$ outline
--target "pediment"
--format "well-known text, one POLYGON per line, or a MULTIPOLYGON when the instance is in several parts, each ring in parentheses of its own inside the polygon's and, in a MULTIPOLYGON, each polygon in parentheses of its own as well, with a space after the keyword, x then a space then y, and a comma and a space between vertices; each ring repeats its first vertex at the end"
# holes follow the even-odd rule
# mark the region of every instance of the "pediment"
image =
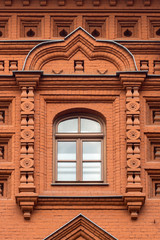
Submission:
POLYGON ((91 221, 87 218, 80 214, 62 227, 44 239, 45 240, 117 240, 117 239, 91 221))
POLYGON ((42 70, 46 74, 89 74, 93 75, 104 74, 110 75, 114 74, 118 71, 133 71, 137 70, 134 58, 132 54, 126 48, 119 44, 113 41, 107 41, 97 40, 84 30, 84 29, 80 27, 70 34, 63 40, 50 41, 42 43, 38 45, 31 50, 26 59, 24 65, 23 70, 42 70))

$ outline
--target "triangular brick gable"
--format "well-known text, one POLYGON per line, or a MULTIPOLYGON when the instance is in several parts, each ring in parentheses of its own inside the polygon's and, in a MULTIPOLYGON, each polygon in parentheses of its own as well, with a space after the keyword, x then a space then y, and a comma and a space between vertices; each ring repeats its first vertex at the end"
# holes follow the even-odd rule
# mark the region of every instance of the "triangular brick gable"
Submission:
POLYGON ((44 239, 45 240, 118 240, 110 234, 98 226, 87 218, 80 214, 62 227, 44 239))

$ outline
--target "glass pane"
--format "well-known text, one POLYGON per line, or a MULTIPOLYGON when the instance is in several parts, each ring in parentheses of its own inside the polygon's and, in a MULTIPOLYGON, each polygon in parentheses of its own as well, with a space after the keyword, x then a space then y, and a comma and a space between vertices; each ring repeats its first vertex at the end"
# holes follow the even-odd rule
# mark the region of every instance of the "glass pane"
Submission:
POLYGON ((101 160, 101 142, 83 142, 83 160, 101 160))
POLYGON ((101 163, 99 162, 95 163, 97 162, 85 162, 87 163, 83 163, 83 181, 100 181, 101 179, 101 163))
POLYGON ((58 165, 58 176, 57 180, 60 181, 76 181, 76 163, 72 162, 59 162, 58 165))
POLYGON ((59 123, 58 128, 58 133, 77 133, 78 131, 78 118, 73 118, 75 119, 68 119, 63 121, 59 123))
POLYGON ((94 133, 101 132, 101 125, 96 121, 88 119, 82 118, 81 119, 81 132, 84 133, 90 133, 90 132, 94 133))
POLYGON ((58 145, 58 160, 76 160, 76 142, 60 142, 59 140, 58 145))

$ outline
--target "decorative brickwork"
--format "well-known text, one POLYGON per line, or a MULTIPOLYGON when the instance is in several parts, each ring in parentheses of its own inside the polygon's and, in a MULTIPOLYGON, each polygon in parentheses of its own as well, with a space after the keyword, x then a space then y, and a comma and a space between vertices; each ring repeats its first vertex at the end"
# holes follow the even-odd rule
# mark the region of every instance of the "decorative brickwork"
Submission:
POLYGON ((29 0, 23 0, 23 6, 27 6, 31 3, 30 2, 29 0))
POLYGON ((111 6, 116 6, 117 2, 117 0, 109 0, 110 7, 111 6))
POLYGON ((5 170, 1 169, 0 172, 0 199, 4 199, 3 200, 7 199, 11 199, 11 171, 9 170, 5 170))
POLYGON ((42 6, 46 6, 47 4, 47 0, 40 0, 40 5, 42 6))
POLYGON ((93 0, 93 6, 99 6, 100 4, 100 0, 93 0))
POLYGON ((158 0, 19 0, 1 0, 0 5, 0 155, 0 220, 1 226, 0 239, 21 240, 50 239, 103 240, 160 240, 159 228, 160 196, 160 54, 160 6, 158 0), (58 130, 61 125, 62 132, 58 130), (65 147, 73 145, 77 147, 65 147))
POLYGON ((21 17, 19 18, 20 28, 20 37, 30 38, 35 37, 42 37, 42 20, 43 22, 42 18, 34 17, 30 18, 26 17, 21 17))
POLYGON ((9 18, 5 17, 0 17, 0 39, 3 38, 1 39, 6 38, 7 38, 9 34, 8 33, 8 28, 9 18))
POLYGON ((127 7, 128 6, 133 6, 134 4, 134 0, 126 0, 127 7))
POLYGON ((83 23, 84 27, 93 37, 97 38, 101 38, 101 37, 105 38, 107 34, 108 37, 108 33, 106 33, 106 28, 108 19, 105 17, 99 17, 95 16, 93 17, 84 17, 83 19, 83 23))
POLYGON ((146 6, 150 6, 151 2, 151 0, 144 0, 144 5, 146 6))
POLYGON ((61 17, 52 17, 51 20, 51 32, 52 36, 57 37, 63 37, 63 38, 67 36, 68 34, 74 30, 74 20, 75 18, 71 16, 70 17, 66 17, 65 16, 61 17))
POLYGON ((84 2, 84 0, 75 0, 77 6, 82 6, 84 2))
POLYGON ((144 73, 137 75, 138 74, 128 76, 124 74, 120 75, 121 80, 123 84, 126 88, 126 146, 127 168, 127 182, 125 200, 132 219, 137 219, 140 210, 144 202, 145 197, 142 193, 141 177, 140 148, 140 108, 139 89, 141 85, 145 78, 145 74, 144 73), (129 77, 130 80, 126 78, 129 77))
POLYGON ((124 38, 136 38, 140 37, 139 35, 140 33, 139 28, 139 24, 140 18, 130 17, 117 17, 117 37, 124 38))
POLYGON ((97 70, 104 72, 108 69, 107 74, 112 74, 119 70, 124 71, 135 70, 136 66, 132 56, 130 52, 126 51, 122 46, 110 41, 104 41, 102 48, 100 42, 96 42, 94 38, 85 32, 83 28, 79 27, 71 34, 65 38, 65 41, 59 43, 53 42, 39 46, 32 51, 27 57, 24 67, 24 70, 43 70, 46 74, 46 72, 51 73, 53 69, 56 72, 60 72, 62 69, 64 74, 75 74, 75 71, 73 61, 76 61, 76 54, 81 54, 81 58, 80 61, 84 61, 90 59, 94 62, 88 61, 88 67, 85 67, 83 73, 88 74, 97 74, 97 70), (63 61, 63 65, 60 69, 57 63, 60 57, 63 61), (54 51, 50 52, 52 48, 54 51), (56 50, 58 45, 58 51, 56 50))
POLYGON ((46 240, 58 240, 62 239, 63 236, 68 237, 66 238, 74 237, 74 238, 82 240, 88 238, 86 239, 90 240, 94 238, 97 240, 103 239, 106 240, 117 240, 107 232, 100 228, 88 219, 81 214, 80 214, 60 229, 46 238, 46 240))
POLYGON ((37 202, 37 197, 35 185, 34 180, 34 89, 38 83, 39 81, 39 77, 40 77, 39 73, 35 75, 35 77, 29 81, 29 77, 31 77, 30 75, 28 76, 22 73, 18 74, 17 72, 16 77, 17 82, 21 89, 21 139, 20 162, 20 178, 19 195, 16 196, 17 201, 21 208, 23 212, 25 220, 26 219, 30 219, 31 211, 32 213, 33 209, 37 202))
POLYGON ((66 0, 57 0, 59 6, 64 6, 66 2, 66 0))
POLYGON ((11 6, 12 4, 12 0, 4 0, 5 7, 6 6, 11 6))

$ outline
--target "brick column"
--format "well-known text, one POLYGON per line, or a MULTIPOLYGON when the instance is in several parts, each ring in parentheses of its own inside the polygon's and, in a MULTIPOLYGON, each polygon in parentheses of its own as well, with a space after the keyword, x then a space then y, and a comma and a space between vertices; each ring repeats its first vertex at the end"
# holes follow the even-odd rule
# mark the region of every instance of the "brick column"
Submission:
POLYGON ((16 200, 22 210, 25 219, 29 219, 32 211, 37 202, 37 196, 36 189, 34 181, 34 92, 39 82, 40 77, 42 72, 29 72, 16 72, 14 73, 16 81, 20 88, 21 92, 21 133, 20 142, 21 146, 20 155, 20 178, 19 193, 16 197, 16 200))
POLYGON ((137 219, 139 211, 144 203, 145 197, 143 193, 142 194, 143 188, 141 182, 141 172, 140 149, 140 105, 139 90, 146 76, 146 72, 133 72, 129 73, 120 73, 120 79, 126 91, 126 165, 127 183, 126 188, 126 192, 124 196, 124 201, 131 215, 131 219, 137 219))

